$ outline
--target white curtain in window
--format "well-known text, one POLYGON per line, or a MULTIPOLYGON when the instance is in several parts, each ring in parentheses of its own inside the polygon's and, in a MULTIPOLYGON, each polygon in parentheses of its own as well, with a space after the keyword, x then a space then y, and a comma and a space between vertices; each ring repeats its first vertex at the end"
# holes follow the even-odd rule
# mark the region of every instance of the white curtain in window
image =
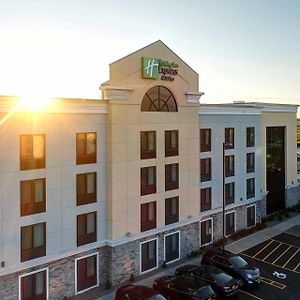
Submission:
POLYGON ((154 203, 149 203, 148 206, 148 220, 151 221, 154 219, 154 203))
POLYGON ((40 159, 44 157, 44 136, 40 135, 37 135, 33 136, 33 158, 36 159, 40 159))
POLYGON ((92 256, 87 258, 87 277, 91 277, 96 275, 96 256, 92 256))
POLYGON ((36 203, 44 201, 43 200, 43 181, 42 179, 39 179, 35 180, 35 201, 36 203))
POLYGON ((95 232, 95 213, 90 213, 88 214, 87 215, 87 234, 95 232))
POLYGON ((148 149, 149 151, 154 150, 155 144, 155 132, 149 132, 148 135, 148 149))
POLYGON ((95 182, 94 177, 95 179, 95 173, 90 173, 88 174, 87 175, 87 194, 91 194, 95 192, 95 182))
POLYGON ((151 167, 149 168, 148 169, 148 185, 153 185, 154 183, 154 169, 155 168, 151 167))
POLYGON ((156 241, 152 241, 148 243, 149 247, 149 251, 148 253, 149 255, 149 259, 153 259, 155 258, 156 248, 156 241))
POLYGON ((96 134, 94 133, 88 133, 87 136, 87 154, 92 154, 96 153, 96 134))
POLYGON ((41 295, 44 293, 44 288, 43 279, 44 275, 43 277, 43 272, 40 272, 36 274, 36 296, 41 295))
POLYGON ((172 164, 171 167, 171 181, 173 182, 177 181, 177 166, 176 164, 172 164))
POLYGON ((44 227, 42 223, 40 224, 38 224, 34 225, 34 247, 38 247, 43 246, 44 242, 44 227))
POLYGON ((171 148, 174 149, 177 147, 177 132, 175 131, 171 131, 171 148))

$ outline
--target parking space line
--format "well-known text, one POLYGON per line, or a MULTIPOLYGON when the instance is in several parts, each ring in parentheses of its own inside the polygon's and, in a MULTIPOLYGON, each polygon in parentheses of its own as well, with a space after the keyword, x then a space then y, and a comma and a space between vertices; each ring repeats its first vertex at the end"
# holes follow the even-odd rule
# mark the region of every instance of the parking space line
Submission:
POLYGON ((264 247, 253 256, 253 258, 254 258, 264 250, 271 244, 273 243, 273 240, 269 240, 271 241, 264 247))
POLYGON ((258 300, 263 300, 263 299, 254 295, 243 290, 239 289, 239 292, 241 292, 258 300))
POLYGON ((282 245, 281 241, 280 244, 274 249, 265 257, 262 259, 264 261, 266 259, 275 251, 282 245))
POLYGON ((278 258, 274 261, 271 263, 274 264, 288 251, 292 246, 290 245, 278 258))
MULTIPOLYGON (((300 248, 298 248, 298 249, 289 259, 283 266, 284 268, 291 260, 300 250, 300 248)), ((287 267, 287 269, 288 269, 288 268, 287 267)))
POLYGON ((275 287, 279 289, 285 289, 286 287, 286 285, 280 283, 274 280, 264 277, 261 276, 261 281, 265 283, 275 287))
POLYGON ((276 264, 261 260, 262 259, 255 258, 249 255, 242 253, 240 253, 240 254, 250 258, 252 258, 256 260, 261 261, 267 264, 278 267, 283 269, 288 270, 295 273, 300 274, 300 272, 298 271, 292 270, 294 269, 285 268, 282 266, 276 264))
POLYGON ((295 272, 300 265, 300 261, 297 266, 293 269, 293 272, 294 270, 295 272))

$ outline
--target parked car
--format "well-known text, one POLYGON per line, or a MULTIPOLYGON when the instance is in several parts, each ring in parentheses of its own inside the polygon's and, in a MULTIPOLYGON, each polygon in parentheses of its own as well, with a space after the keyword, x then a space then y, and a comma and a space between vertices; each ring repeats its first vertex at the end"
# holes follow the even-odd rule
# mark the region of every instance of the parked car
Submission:
POLYGON ((240 256, 229 251, 218 248, 213 248, 208 250, 203 254, 201 264, 208 264, 213 265, 221 269, 236 279, 240 287, 241 286, 257 286, 260 282, 260 271, 257 267, 252 266, 244 259, 240 256))
POLYGON ((166 300, 161 294, 152 288, 142 285, 127 284, 119 288, 118 289, 116 293, 115 300, 166 300))
POLYGON ((216 294, 209 285, 203 281, 189 274, 178 276, 163 276, 156 279, 153 284, 153 288, 161 293, 166 299, 175 300, 182 300, 180 299, 189 300, 211 300, 216 299, 216 294))
POLYGON ((175 275, 190 274, 209 284, 219 297, 223 298, 235 295, 237 292, 238 284, 236 280, 232 277, 220 269, 214 266, 208 265, 200 265, 202 266, 196 265, 189 264, 178 267, 175 272, 175 275))

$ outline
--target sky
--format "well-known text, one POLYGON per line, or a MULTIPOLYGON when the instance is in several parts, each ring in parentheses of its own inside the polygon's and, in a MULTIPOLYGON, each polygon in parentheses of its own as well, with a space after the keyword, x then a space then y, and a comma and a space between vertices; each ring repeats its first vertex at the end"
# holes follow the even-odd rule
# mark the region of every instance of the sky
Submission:
POLYGON ((200 91, 206 93, 201 99, 201 103, 219 103, 239 100, 294 104, 300 104, 300 0, 194 0, 176 1, 164 0, 109 0, 0 0, 0 95, 23 95, 35 91, 47 96, 57 97, 100 98, 99 85, 109 79, 109 64, 151 43, 160 39, 199 74, 200 91))

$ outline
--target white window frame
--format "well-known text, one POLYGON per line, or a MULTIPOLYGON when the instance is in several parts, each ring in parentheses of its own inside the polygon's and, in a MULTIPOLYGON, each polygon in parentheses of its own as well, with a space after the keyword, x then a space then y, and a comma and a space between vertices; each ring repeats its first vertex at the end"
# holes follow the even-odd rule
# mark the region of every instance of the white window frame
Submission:
POLYGON ((89 254, 81 257, 75 258, 75 295, 77 295, 83 293, 96 287, 99 286, 99 254, 98 252, 94 252, 96 253, 89 254), (83 290, 78 291, 77 272, 78 272, 77 267, 77 261, 80 260, 85 259, 92 256, 95 256, 96 254, 96 275, 97 281, 96 285, 93 286, 83 290))
POLYGON ((213 235, 214 237, 213 232, 214 234, 213 227, 213 218, 211 217, 209 218, 207 218, 200 221, 200 248, 201 247, 208 245, 210 245, 213 241, 213 235), (211 220, 211 241, 209 243, 203 244, 201 243, 202 241, 202 237, 201 233, 202 233, 201 227, 201 223, 204 222, 208 221, 211 220))
POLYGON ((180 254, 181 249, 180 244, 181 238, 180 231, 176 231, 176 232, 169 233, 165 235, 164 236, 164 261, 167 263, 165 264, 169 264, 176 261, 180 260, 181 256, 180 254), (178 247, 179 253, 178 252, 179 256, 179 257, 170 261, 166 262, 166 237, 172 235, 179 233, 179 237, 178 241, 179 243, 178 247))
POLYGON ((24 277, 28 276, 41 272, 46 271, 46 299, 48 300, 49 298, 49 268, 47 267, 45 268, 44 268, 37 270, 24 274, 23 274, 19 276, 19 300, 23 299, 22 298, 21 283, 21 279, 24 277))
POLYGON ((256 226, 256 220, 257 214, 256 209, 256 205, 255 203, 247 206, 246 207, 246 228, 251 228, 255 226, 256 226), (251 207, 254 206, 255 208, 254 218, 255 222, 253 226, 248 227, 248 222, 247 218, 248 214, 247 215, 247 210, 250 206, 251 207))
POLYGON ((152 238, 154 239, 150 239, 146 241, 140 243, 139 251, 140 253, 140 275, 145 274, 154 270, 158 268, 158 238, 152 238), (156 266, 150 269, 143 272, 142 271, 142 245, 146 243, 148 243, 152 241, 153 241, 156 240, 156 266))
POLYGON ((224 223, 225 227, 225 237, 231 236, 229 235, 231 234, 227 235, 226 234, 226 215, 231 214, 233 213, 234 215, 234 232, 236 232, 236 210, 232 210, 234 211, 226 212, 225 215, 225 225, 224 223))

